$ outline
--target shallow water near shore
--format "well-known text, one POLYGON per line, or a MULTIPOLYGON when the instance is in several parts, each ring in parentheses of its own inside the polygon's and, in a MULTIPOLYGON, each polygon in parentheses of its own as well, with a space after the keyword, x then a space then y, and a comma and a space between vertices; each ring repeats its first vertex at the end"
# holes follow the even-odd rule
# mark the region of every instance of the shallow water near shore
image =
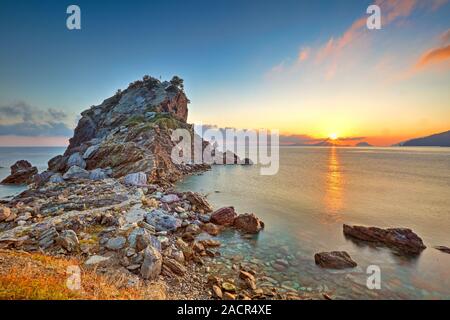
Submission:
MULTIPOLYGON (((65 150, 65 147, 0 147, 0 181, 7 177, 10 173, 10 166, 19 160, 27 160, 41 172, 47 169, 47 164, 48 160, 59 154, 63 154, 65 150)), ((17 194, 26 189, 26 186, 14 186, 0 185, 0 199, 17 194)))
MULTIPOLYGON (((370 299, 450 299, 450 255, 432 248, 438 245, 450 246, 450 148, 330 148, 308 147, 286 147, 280 149, 280 170, 276 176, 260 176, 258 166, 216 166, 211 170, 200 175, 188 177, 177 185, 179 191, 189 190, 205 193, 215 208, 233 205, 239 213, 253 212, 264 220, 266 227, 263 232, 248 239, 233 230, 226 231, 217 237, 225 244, 221 248, 222 257, 218 261, 228 259, 251 266, 267 276, 258 282, 258 286, 274 285, 282 289, 310 292, 328 292, 333 298, 370 299), (371 246, 348 239, 343 234, 342 227, 343 223, 382 227, 409 227, 420 236, 427 247, 420 255, 413 257, 402 256, 387 248, 371 246), (314 254, 319 251, 345 250, 358 263, 358 267, 352 270, 334 271, 322 269, 314 264, 314 254), (367 275, 366 270, 369 265, 378 265, 381 270, 381 290, 369 290, 366 286, 367 275), (278 259, 285 260, 287 267, 274 269, 273 262, 278 259)), ((219 264, 217 271, 225 274, 233 272, 228 264, 219 264)))

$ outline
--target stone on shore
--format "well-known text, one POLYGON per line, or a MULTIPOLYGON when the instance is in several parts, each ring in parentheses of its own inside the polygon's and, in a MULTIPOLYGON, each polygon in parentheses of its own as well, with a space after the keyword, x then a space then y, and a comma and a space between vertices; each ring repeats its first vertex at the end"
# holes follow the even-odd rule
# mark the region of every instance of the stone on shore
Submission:
POLYGON ((126 238, 119 236, 120 237, 115 237, 108 240, 106 244, 106 248, 110 250, 119 250, 125 247, 126 242, 126 238))
POLYGON ((234 207, 230 206, 231 207, 224 207, 212 213, 210 221, 215 224, 219 225, 228 226, 232 226, 234 222, 234 220, 237 216, 234 207))
POLYGON ((144 252, 144 260, 142 264, 140 272, 142 277, 149 280, 153 280, 157 278, 161 272, 162 264, 162 257, 158 250, 152 246, 148 246, 144 252))
POLYGON ((86 160, 90 158, 99 148, 99 145, 93 145, 89 147, 88 147, 84 153, 83 155, 83 159, 86 160))
POLYGON ((167 257, 163 259, 163 265, 170 269, 173 273, 180 276, 184 275, 187 271, 186 267, 174 259, 167 257))
POLYGON ((174 231, 180 227, 181 227, 181 220, 176 218, 173 216, 168 214, 164 211, 159 209, 155 209, 146 215, 145 219, 147 223, 155 227, 156 231, 174 231))
POLYGON ((359 240, 383 244, 389 247, 395 248, 407 254, 418 254, 426 248, 421 238, 410 229, 404 228, 395 228, 383 229, 375 227, 353 226, 343 224, 343 231, 345 235, 359 240))
POLYGON ((45 171, 41 173, 39 173, 33 176, 33 182, 38 186, 40 186, 46 183, 54 173, 50 171, 45 171))
POLYGON ((79 241, 78 238, 76 234, 73 230, 63 230, 56 239, 56 243, 58 244, 64 249, 68 252, 71 252, 76 251, 79 245, 79 241))
POLYGON ((0 205, 0 222, 2 222, 7 219, 11 215, 11 211, 10 208, 0 205))
POLYGON ((54 183, 63 183, 64 181, 64 180, 61 174, 59 173, 55 173, 57 174, 53 174, 49 179, 49 182, 54 183))
POLYGON ((255 214, 251 213, 244 213, 246 214, 241 214, 237 217, 235 218, 234 222, 234 226, 238 229, 245 231, 245 232, 254 234, 259 232, 260 231, 264 228, 264 222, 258 218, 255 214))
POLYGON ((210 204, 208 202, 205 197, 198 193, 192 192, 191 193, 190 191, 185 193, 186 198, 197 210, 201 210, 205 213, 207 213, 212 212, 212 208, 210 204))
POLYGON ((161 197, 161 202, 170 204, 171 203, 180 201, 180 198, 175 194, 168 194, 161 197))
POLYGON ((85 261, 86 266, 87 265, 95 265, 101 263, 110 259, 110 257, 106 257, 97 255, 94 255, 90 257, 85 261))
POLYGON ((11 174, 3 180, 0 184, 27 184, 32 182, 34 175, 38 174, 38 169, 32 166, 28 161, 24 160, 19 160, 9 168, 11 168, 11 174))
POLYGON ((353 268, 357 266, 357 262, 353 261, 348 253, 344 251, 335 251, 331 252, 326 252, 316 253, 314 257, 316 264, 323 268, 334 269, 340 269, 353 268))
POLYGON ((71 166, 63 176, 64 181, 65 180, 76 179, 88 179, 89 177, 89 172, 86 170, 78 166, 74 165, 75 166, 71 166))
POLYGON ((79 152, 75 152, 77 153, 74 153, 69 157, 67 161, 67 165, 68 167, 77 166, 83 169, 87 168, 86 167, 86 163, 83 159, 79 152))
POLYGON ((98 168, 89 172, 89 179, 92 180, 103 180, 109 178, 112 172, 112 170, 110 169, 106 169, 98 168))
POLYGON ((127 185, 134 186, 146 186, 147 184, 147 175, 143 172, 136 172, 138 173, 133 173, 126 175, 124 179, 124 183, 127 185))

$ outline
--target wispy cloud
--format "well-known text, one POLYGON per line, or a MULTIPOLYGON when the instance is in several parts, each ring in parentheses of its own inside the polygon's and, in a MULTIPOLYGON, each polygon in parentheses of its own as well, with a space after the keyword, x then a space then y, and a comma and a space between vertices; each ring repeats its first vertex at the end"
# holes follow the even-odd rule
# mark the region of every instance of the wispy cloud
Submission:
MULTIPOLYGON (((362 54, 360 51, 366 49, 369 42, 376 33, 367 29, 366 24, 368 15, 362 15, 351 23, 345 31, 340 34, 329 37, 327 41, 311 46, 302 47, 297 54, 297 59, 286 59, 271 69, 266 76, 268 79, 303 71, 298 65, 308 60, 309 67, 314 69, 315 74, 321 74, 322 78, 329 79, 334 78, 339 71, 344 69, 348 70, 349 65, 356 63, 356 56, 362 54)), ((449 0, 432 0, 428 1, 410 0, 376 0, 375 4, 379 6, 381 10, 381 20, 383 29, 391 25, 397 25, 407 20, 415 10, 430 11, 434 11, 446 4, 449 0)), ((442 58, 442 52, 439 52, 439 58, 442 58)))
MULTIPOLYGON (((418 71, 427 67, 438 64, 442 62, 450 60, 450 29, 440 35, 439 38, 441 43, 436 47, 430 49, 421 55, 421 56, 414 66, 412 71, 418 71)), ((448 68, 450 65, 447 65, 448 68)))
POLYGON ((416 65, 416 69, 420 69, 432 64, 438 63, 446 60, 450 59, 450 45, 441 48, 437 48, 433 49, 422 55, 422 56, 419 60, 416 65))
POLYGON ((41 109, 31 106, 24 102, 18 102, 8 105, 0 106, 0 136, 27 136, 31 137, 36 136, 71 136, 73 132, 64 121, 67 120, 68 116, 64 111, 51 108, 45 109, 41 109))

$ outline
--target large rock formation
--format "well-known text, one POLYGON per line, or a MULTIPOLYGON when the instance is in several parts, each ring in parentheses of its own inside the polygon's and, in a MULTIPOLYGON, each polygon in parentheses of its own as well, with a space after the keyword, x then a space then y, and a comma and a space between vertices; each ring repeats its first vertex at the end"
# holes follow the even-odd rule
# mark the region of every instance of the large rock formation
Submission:
POLYGON ((148 183, 174 182, 184 174, 199 169, 199 165, 179 165, 172 162, 170 155, 175 144, 171 139, 171 133, 173 129, 182 128, 190 130, 193 136, 193 127, 186 123, 188 114, 187 105, 189 101, 183 90, 182 80, 175 76, 171 81, 162 82, 146 75, 142 80, 131 83, 126 90, 117 92, 114 96, 107 99, 100 105, 94 106, 83 112, 69 146, 64 154, 51 159, 48 164, 50 171, 64 173, 73 165, 89 171, 98 168, 111 168, 113 177, 117 178, 131 173, 142 172, 148 176, 148 183))
POLYGON ((32 182, 33 176, 38 173, 38 169, 30 164, 27 160, 20 160, 11 166, 11 175, 5 178, 0 184, 27 184, 32 182))

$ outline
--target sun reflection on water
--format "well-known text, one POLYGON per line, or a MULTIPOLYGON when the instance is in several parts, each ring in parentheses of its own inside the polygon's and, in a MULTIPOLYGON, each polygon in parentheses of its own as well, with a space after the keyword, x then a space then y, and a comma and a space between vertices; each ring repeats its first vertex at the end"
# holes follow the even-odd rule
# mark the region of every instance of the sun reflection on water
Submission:
POLYGON ((343 191, 344 177, 342 173, 342 167, 339 160, 338 152, 336 147, 331 147, 328 158, 328 163, 325 186, 325 198, 324 198, 327 215, 327 220, 331 222, 342 221, 341 209, 343 208, 343 191))

